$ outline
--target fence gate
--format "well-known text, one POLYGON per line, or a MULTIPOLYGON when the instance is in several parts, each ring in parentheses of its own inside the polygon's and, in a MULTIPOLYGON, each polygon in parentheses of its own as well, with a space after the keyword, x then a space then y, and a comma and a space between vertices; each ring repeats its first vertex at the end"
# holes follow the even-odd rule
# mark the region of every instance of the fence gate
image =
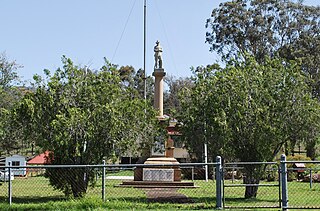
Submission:
POLYGON ((241 209, 250 208, 281 208, 280 175, 280 170, 279 165, 275 162, 238 162, 236 163, 225 163, 223 166, 223 200, 224 208, 243 208, 241 209))

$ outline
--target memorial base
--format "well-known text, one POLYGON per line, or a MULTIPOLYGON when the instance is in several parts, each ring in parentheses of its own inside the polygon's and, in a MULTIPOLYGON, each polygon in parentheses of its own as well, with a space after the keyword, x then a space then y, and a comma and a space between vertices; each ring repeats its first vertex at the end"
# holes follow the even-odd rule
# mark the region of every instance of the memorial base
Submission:
POLYGON ((153 158, 149 158, 143 163, 147 165, 150 164, 154 165, 158 165, 160 166, 150 167, 145 167, 147 168, 140 167, 136 168, 134 172, 134 181, 144 181, 144 180, 148 181, 152 181, 152 177, 153 177, 153 181, 181 181, 181 170, 179 166, 176 165, 180 163, 174 158, 170 157, 151 157, 153 158), (151 176, 148 176, 150 177, 144 179, 144 175, 146 175, 146 173, 151 176), (149 174, 146 170, 146 169, 153 169, 149 171, 151 172, 149 174), (172 175, 172 178, 166 178, 170 175, 172 175), (170 164, 175 164, 171 166, 170 165, 170 164), (156 174, 158 173, 159 175, 156 174))
POLYGON ((153 157, 148 159, 143 163, 149 165, 151 164, 156 166, 141 167, 137 167, 134 171, 134 181, 125 181, 119 186, 122 187, 146 188, 196 188, 193 182, 181 182, 181 170, 179 166, 178 167, 179 162, 175 158, 169 157, 153 157), (173 163, 175 165, 169 165, 173 163))
POLYGON ((193 182, 182 182, 184 181, 176 182, 169 182, 151 181, 124 181, 117 187, 125 187, 144 188, 197 188, 197 186, 195 186, 193 182))

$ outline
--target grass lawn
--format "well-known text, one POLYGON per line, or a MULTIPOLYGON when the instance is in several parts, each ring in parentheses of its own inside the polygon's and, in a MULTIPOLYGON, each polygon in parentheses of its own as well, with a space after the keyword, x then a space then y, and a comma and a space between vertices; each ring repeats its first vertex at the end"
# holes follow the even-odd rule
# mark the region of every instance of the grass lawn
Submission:
MULTIPOLYGON (((264 207, 270 207, 279 205, 279 188, 275 186, 276 187, 265 187, 261 186, 263 187, 259 187, 257 199, 244 199, 245 187, 225 187, 225 206, 236 207, 245 207, 249 206, 264 207)), ((288 193, 289 205, 291 208, 314 207, 320 208, 320 184, 314 182, 311 190, 309 183, 305 182, 300 182, 294 181, 292 182, 288 182, 288 193)), ((278 184, 275 182, 261 182, 261 184, 278 184)), ((231 181, 226 181, 226 184, 231 184, 231 181)), ((239 181, 234 184, 240 183, 239 181)))
POLYGON ((289 205, 293 207, 320 207, 320 183, 314 183, 312 184, 312 188, 310 190, 310 184, 306 182, 299 182, 293 181, 295 182, 288 182, 288 186, 289 192, 288 190, 289 205))
MULTIPOLYGON (((225 187, 224 190, 225 200, 224 202, 226 207, 246 207, 250 206, 253 207, 275 207, 279 206, 279 187, 277 186, 262 186, 258 188, 258 193, 256 198, 254 199, 244 199, 245 189, 245 187, 241 186, 243 187, 225 187)), ((236 181, 233 183, 230 181, 225 181, 226 186, 227 185, 234 184, 241 184, 241 181, 236 181)), ((261 182, 261 184, 268 185, 274 185, 278 183, 274 182, 261 182)))
MULTIPOLYGON (((50 186, 47 178, 39 177, 16 178, 12 183, 12 207, 8 206, 8 183, 3 183, 0 186, 0 210, 89 210, 146 210, 150 209, 155 210, 177 210, 175 209, 190 210, 214 209, 215 205, 215 181, 195 181, 195 185, 200 188, 188 189, 179 189, 178 192, 187 196, 194 202, 181 204, 177 203, 152 203, 147 201, 146 190, 142 189, 114 187, 123 181, 119 180, 106 180, 106 202, 101 201, 101 180, 99 180, 95 186, 88 189, 88 193, 85 198, 78 200, 66 198, 62 192, 54 189, 50 186)), ((244 200, 244 187, 227 187, 225 191, 226 200, 224 205, 232 207, 267 206, 275 206, 279 205, 278 198, 279 191, 278 187, 259 187, 258 198, 251 200, 244 200)), ((296 207, 308 206, 311 207, 320 207, 320 184, 315 182, 310 190, 309 183, 295 182, 288 182, 289 194, 289 205, 296 207)), ((131 176, 133 172, 127 171, 119 173, 108 173, 108 175, 118 175, 131 176)), ((226 184, 231 184, 231 181, 226 181, 226 184)), ((262 184, 276 184, 270 183, 262 182, 262 184)))

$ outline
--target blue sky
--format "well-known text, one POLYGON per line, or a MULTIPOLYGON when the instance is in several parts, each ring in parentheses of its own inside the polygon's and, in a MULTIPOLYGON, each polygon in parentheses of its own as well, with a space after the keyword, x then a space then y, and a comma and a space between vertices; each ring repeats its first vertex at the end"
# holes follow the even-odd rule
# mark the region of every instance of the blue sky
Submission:
MULTIPOLYGON (((119 65, 131 65, 138 69, 143 67, 143 0, 56 0, 52 1, 46 0, 1 0, 0 15, 2 31, 0 35, 0 52, 5 52, 10 60, 15 60, 24 67, 18 70, 24 80, 31 80, 34 74, 42 74, 43 69, 48 69, 52 72, 61 66, 61 56, 65 55, 70 58, 78 65, 85 65, 97 69, 102 66, 104 57, 119 65)), ((209 52, 209 45, 205 43, 205 23, 213 8, 217 7, 223 0, 147 0, 147 60, 146 71, 148 75, 152 74, 153 68, 153 46, 158 39, 163 47, 163 65, 167 74, 182 77, 191 75, 190 67, 215 63, 219 59, 215 54, 209 52)), ((319 0, 306 0, 304 4, 313 5, 319 5, 319 0)))

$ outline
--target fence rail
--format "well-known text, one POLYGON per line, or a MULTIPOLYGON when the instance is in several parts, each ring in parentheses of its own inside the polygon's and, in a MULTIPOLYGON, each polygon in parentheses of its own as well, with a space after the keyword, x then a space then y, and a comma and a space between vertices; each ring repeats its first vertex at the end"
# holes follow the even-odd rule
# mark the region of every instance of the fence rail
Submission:
MULTIPOLYGON (((121 164, 71 165, 12 166, 0 166, 0 203, 7 203, 12 204, 56 201, 76 197, 83 194, 87 197, 94 197, 99 198, 103 201, 123 200, 134 203, 157 203, 189 204, 200 209, 204 206, 214 209, 233 208, 239 207, 244 209, 255 208, 279 208, 283 210, 292 209, 320 209, 320 200, 318 196, 320 192, 320 161, 287 161, 284 155, 280 162, 239 162, 222 164, 222 159, 218 156, 216 162, 208 163, 155 164, 121 164), (136 189, 121 184, 134 180, 136 169, 179 169, 181 173, 182 183, 195 185, 184 189, 177 184, 173 186, 141 188, 136 189), (264 172, 257 182, 244 182, 248 176, 247 167, 264 172), (246 199, 247 190, 257 190, 257 196, 246 199), (298 163, 304 164, 304 168, 294 166, 298 163)), ((175 172, 170 170, 163 173, 175 172)))

